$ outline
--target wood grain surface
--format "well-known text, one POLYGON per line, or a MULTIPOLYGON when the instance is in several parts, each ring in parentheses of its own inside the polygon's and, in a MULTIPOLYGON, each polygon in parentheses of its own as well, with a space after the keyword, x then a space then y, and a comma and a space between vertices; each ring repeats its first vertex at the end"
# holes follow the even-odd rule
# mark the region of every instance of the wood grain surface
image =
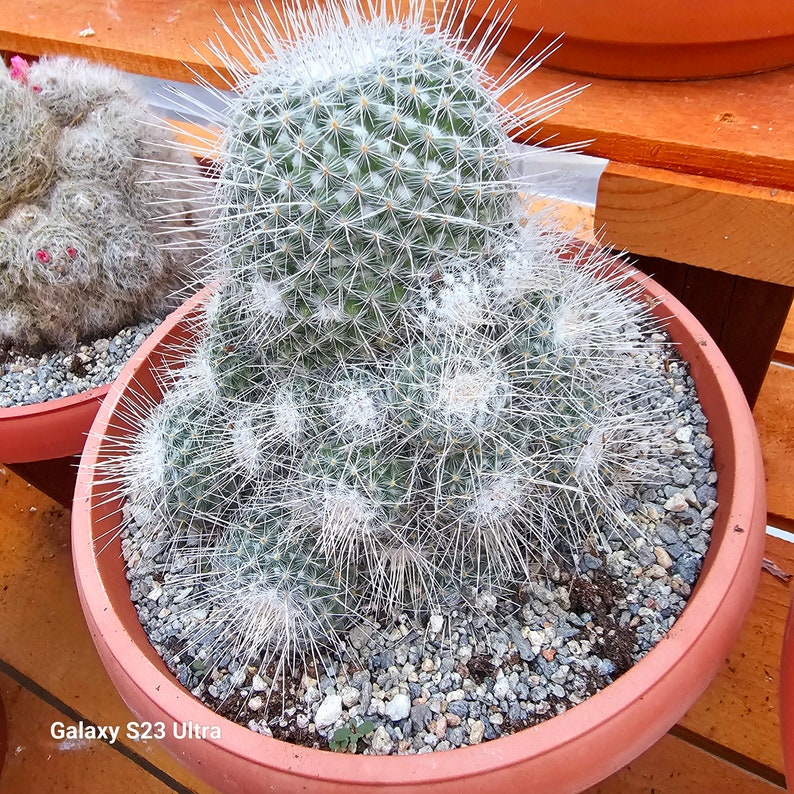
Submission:
MULTIPOLYGON (((794 189, 794 135, 789 134, 794 122, 794 67, 747 77, 665 83, 586 78, 541 68, 525 78, 507 98, 519 93, 535 98, 570 84, 589 87, 545 124, 543 137, 564 144, 592 140, 586 151, 616 161, 773 187, 794 189)), ((232 7, 253 7, 252 0, 229 3, 223 0, 0 0, 0 50, 30 54, 72 54, 110 63, 126 70, 176 80, 190 80, 192 69, 212 78, 212 70, 193 49, 207 53, 202 44, 220 29, 215 15, 232 22, 232 7), (89 26, 94 35, 80 36, 89 26)), ((490 67, 495 76, 503 72, 512 59, 497 54, 490 67)))
POLYGON ((603 231, 606 240, 633 253, 685 263, 788 286, 794 286, 794 192, 773 188, 744 185, 704 176, 677 174, 636 165, 611 163, 601 177, 596 205, 595 228, 603 231))

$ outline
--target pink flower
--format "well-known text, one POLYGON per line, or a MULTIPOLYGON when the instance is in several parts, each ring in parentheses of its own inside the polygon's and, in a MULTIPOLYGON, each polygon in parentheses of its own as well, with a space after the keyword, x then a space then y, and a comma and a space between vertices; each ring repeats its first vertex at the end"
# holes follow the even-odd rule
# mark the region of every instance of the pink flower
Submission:
POLYGON ((36 257, 40 263, 45 264, 49 263, 51 261, 51 257, 48 251, 39 248, 36 252, 36 257))
POLYGON ((77 257, 78 253, 77 249, 71 246, 67 247, 66 252, 69 257, 69 258, 74 259, 77 257))
POLYGON ((30 68, 30 64, 25 59, 20 56, 12 56, 11 60, 10 77, 15 80, 24 85, 26 85, 28 80, 28 75, 30 68))

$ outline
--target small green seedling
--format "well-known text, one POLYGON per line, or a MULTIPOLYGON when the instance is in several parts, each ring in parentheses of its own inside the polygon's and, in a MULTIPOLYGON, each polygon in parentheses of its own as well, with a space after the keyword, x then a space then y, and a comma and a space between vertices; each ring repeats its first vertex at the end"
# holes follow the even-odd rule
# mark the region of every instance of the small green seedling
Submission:
POLYGON ((358 740, 373 732, 374 728, 374 724, 370 720, 366 720, 356 725, 352 719, 348 725, 337 729, 329 741, 329 749, 340 752, 347 752, 352 748, 352 752, 356 752, 357 744, 358 740))

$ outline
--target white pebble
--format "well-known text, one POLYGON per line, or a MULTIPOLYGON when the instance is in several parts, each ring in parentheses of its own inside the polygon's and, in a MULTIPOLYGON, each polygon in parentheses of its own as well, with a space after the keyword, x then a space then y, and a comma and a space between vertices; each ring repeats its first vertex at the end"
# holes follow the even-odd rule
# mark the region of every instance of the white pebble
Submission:
POLYGON ((341 717, 343 709, 342 703, 342 699, 339 695, 329 694, 323 701, 318 708, 314 718, 314 723, 318 729, 326 728, 332 726, 341 717))
POLYGON ((500 699, 504 699, 510 688, 508 679, 502 675, 494 682, 493 692, 494 696, 500 699))
POLYGON ((346 708, 350 708, 359 702, 360 696, 359 690, 351 686, 347 686, 342 689, 341 694, 342 703, 346 708))
POLYGON ((686 510, 689 506, 684 496, 680 493, 676 493, 665 502, 664 509, 673 512, 680 512, 686 510))
POLYGON ((484 724, 479 720, 475 720, 470 727, 469 736, 469 743, 473 745, 481 743, 484 736, 484 724))
POLYGON ((393 747, 393 741, 383 725, 382 725, 377 728, 372 737, 370 745, 373 753, 377 755, 388 755, 391 751, 393 747))
POLYGON ((654 552, 658 565, 665 569, 670 569, 673 563, 671 558, 665 548, 661 546, 654 547, 654 552))
POLYGON ((384 707, 384 715, 394 722, 407 718, 409 716, 411 707, 411 700, 408 694, 400 692, 395 695, 384 707))

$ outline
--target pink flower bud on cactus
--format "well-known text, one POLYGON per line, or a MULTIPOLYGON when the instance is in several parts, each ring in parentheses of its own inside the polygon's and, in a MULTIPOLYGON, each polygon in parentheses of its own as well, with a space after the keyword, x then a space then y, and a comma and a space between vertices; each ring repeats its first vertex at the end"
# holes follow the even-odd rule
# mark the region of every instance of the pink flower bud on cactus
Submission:
POLYGON ((36 251, 36 257, 40 263, 45 264, 49 263, 51 260, 51 256, 46 250, 40 249, 36 251))
POLYGON ((28 80, 28 75, 30 68, 30 64, 25 59, 20 56, 13 56, 10 60, 11 64, 10 73, 10 77, 15 80, 24 85, 26 85, 28 80))
POLYGON ((77 249, 71 246, 67 247, 66 252, 70 259, 74 259, 77 257, 78 253, 77 249))

